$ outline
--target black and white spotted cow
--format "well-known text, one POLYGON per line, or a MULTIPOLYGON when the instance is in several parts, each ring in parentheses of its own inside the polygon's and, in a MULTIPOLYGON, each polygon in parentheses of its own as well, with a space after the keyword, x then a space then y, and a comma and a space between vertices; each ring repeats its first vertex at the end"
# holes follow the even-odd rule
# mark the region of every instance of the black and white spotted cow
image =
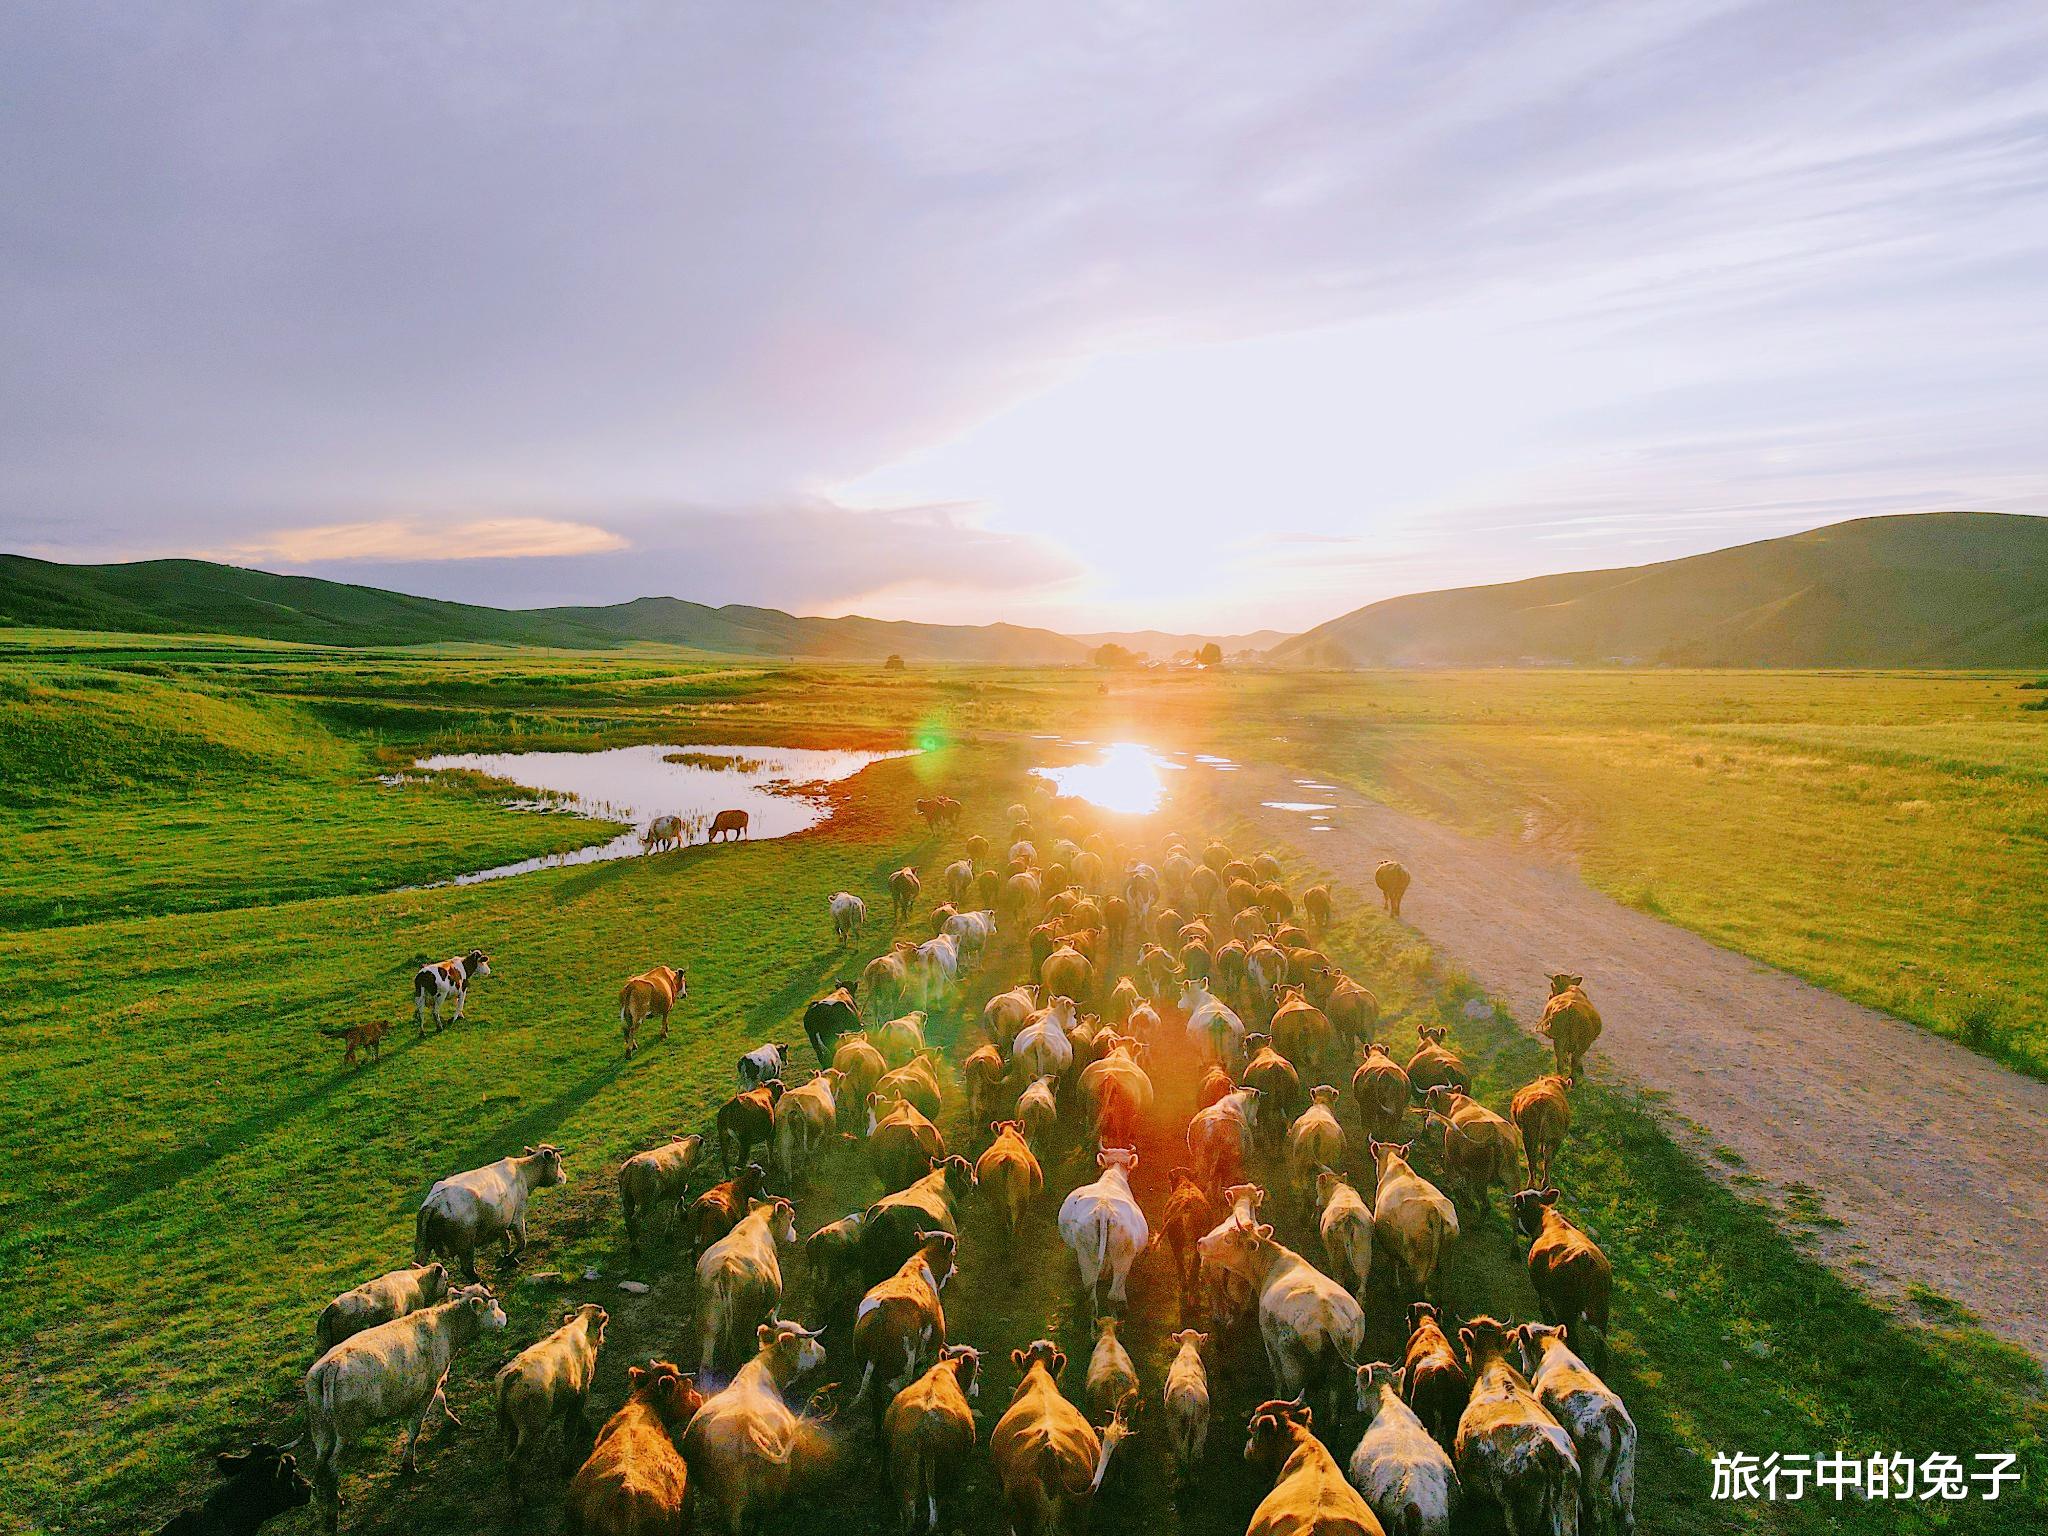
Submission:
POLYGON ((417 1033, 424 1035, 427 1016, 431 1012, 437 1033, 443 1028, 440 1012, 442 1001, 452 996, 455 1002, 454 1021, 462 1020, 467 987, 473 980, 491 975, 488 957, 480 950, 472 950, 466 955, 422 967, 415 975, 414 986, 417 1033))

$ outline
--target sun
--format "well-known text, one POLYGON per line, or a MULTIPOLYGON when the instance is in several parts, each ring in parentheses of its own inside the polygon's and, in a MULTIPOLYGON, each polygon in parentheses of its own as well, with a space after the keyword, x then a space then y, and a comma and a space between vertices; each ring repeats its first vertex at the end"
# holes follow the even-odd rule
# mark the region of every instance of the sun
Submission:
POLYGON ((1082 799, 1112 813, 1126 815, 1150 815, 1158 810, 1166 794, 1162 770, 1183 771, 1182 766, 1166 759, 1141 743, 1121 742, 1107 745, 1097 762, 1035 769, 1031 772, 1052 782, 1061 795, 1082 799))

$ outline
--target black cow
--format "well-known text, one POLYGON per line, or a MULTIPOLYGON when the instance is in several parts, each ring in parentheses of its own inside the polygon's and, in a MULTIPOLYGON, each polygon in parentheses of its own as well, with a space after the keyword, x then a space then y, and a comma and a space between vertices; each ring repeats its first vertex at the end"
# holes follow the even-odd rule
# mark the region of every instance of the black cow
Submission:
POLYGON ((164 1527, 160 1536, 250 1536, 275 1516, 308 1503, 312 1487, 308 1479, 297 1471, 295 1457, 274 1445, 258 1442, 240 1455, 221 1453, 216 1458, 216 1468, 225 1481, 211 1492, 198 1508, 184 1510, 164 1527))
POLYGON ((809 1004, 803 1014, 803 1026, 822 1069, 831 1066, 838 1037, 860 1031, 863 1026, 854 998, 854 984, 842 979, 833 991, 809 1004))

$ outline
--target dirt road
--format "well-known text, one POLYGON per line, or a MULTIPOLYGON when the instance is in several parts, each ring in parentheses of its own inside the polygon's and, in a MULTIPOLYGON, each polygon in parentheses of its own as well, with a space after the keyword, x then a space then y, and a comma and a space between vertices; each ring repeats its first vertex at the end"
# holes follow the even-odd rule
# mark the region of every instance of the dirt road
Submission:
POLYGON ((1704 1158, 1722 1178, 1743 1170, 1764 1179, 1777 1194, 1813 1197, 1842 1226, 1817 1230, 1817 1248, 1830 1263, 1891 1299, 1916 1281, 1970 1308, 1988 1328, 2048 1363, 2048 1310, 2041 1305, 2048 1268, 2048 1087, 1890 1015, 1861 1006, 1613 901, 1584 884, 1573 871, 1376 803, 1349 789, 1308 789, 1282 773, 1247 767, 1188 788, 1226 796, 1266 829, 1368 895, 1378 861, 1397 856, 1415 876, 1402 916, 1533 1027, 1551 969, 1581 971, 1607 1026, 1594 1054, 1594 1071, 1667 1094, 1680 1131, 1702 1149, 1732 1148, 1746 1168, 1704 1158), (1263 807, 1264 800, 1334 803, 1327 832, 1310 833, 1304 813, 1263 807))

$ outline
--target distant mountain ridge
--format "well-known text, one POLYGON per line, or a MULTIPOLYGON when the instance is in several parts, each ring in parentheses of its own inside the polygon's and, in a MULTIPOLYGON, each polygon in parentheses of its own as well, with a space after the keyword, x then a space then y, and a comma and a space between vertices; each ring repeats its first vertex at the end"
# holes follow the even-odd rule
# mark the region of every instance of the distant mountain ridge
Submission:
MULTIPOLYGON (((671 597, 644 597, 610 606, 510 610, 420 597, 313 577, 289 576, 197 560, 173 559, 102 565, 68 565, 0 554, 0 624, 159 634, 224 634, 347 647, 458 643, 605 650, 642 643, 673 645, 723 655, 879 662, 893 653, 908 660, 1013 665, 1086 664, 1098 641, 1012 624, 944 625, 854 617, 821 618, 744 605, 711 606, 671 597)), ((1171 650, 1197 645, 1209 637, 1156 635, 1171 650)), ((1243 649, 1226 638, 1226 650, 1243 649)))
POLYGON ((1279 664, 1348 667, 1646 664, 1778 668, 1829 667, 2027 667, 2048 665, 2048 517, 1958 511, 1865 518, 1671 561, 1397 597, 1359 608, 1277 645, 1267 659, 1279 664))

